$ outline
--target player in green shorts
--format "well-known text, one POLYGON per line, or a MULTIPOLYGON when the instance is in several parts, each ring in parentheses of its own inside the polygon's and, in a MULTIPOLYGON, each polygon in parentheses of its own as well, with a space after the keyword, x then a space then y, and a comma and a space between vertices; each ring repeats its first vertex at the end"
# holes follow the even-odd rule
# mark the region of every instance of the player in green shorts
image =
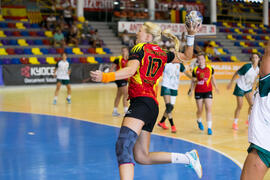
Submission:
MULTIPOLYGON (((253 53, 250 59, 252 63, 248 63, 244 65, 237 71, 236 71, 227 87, 227 90, 231 88, 234 81, 236 80, 235 88, 233 93, 236 97, 237 102, 237 106, 234 113, 234 121, 232 127, 234 130, 238 130, 238 121, 239 115, 243 105, 243 97, 245 96, 249 105, 249 109, 248 114, 250 114, 252 105, 253 105, 252 93, 252 89, 257 78, 259 73, 259 66, 258 66, 260 58, 259 54, 253 53), (239 78, 236 81, 237 75, 239 78)), ((246 124, 248 124, 248 121, 246 121, 246 124)))

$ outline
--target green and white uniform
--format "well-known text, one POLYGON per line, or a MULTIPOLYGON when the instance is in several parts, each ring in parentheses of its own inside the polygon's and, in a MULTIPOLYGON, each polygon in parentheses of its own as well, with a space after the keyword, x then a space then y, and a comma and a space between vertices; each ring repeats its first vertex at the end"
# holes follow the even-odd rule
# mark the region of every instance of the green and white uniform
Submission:
MULTIPOLYGON (((185 72, 185 66, 181 63, 167 63, 165 66, 163 74, 163 77, 161 91, 161 96, 165 95, 176 96, 177 96, 178 92, 177 93, 179 83, 180 73, 181 72, 185 72)), ((175 102, 175 98, 172 98, 171 100, 171 104, 174 104, 175 102)))
POLYGON ((249 123, 248 135, 248 139, 251 144, 251 148, 253 148, 257 149, 257 151, 260 157, 263 161, 269 168, 270 164, 270 139, 269 141, 270 135, 270 74, 268 74, 268 75, 259 79, 259 87, 256 91, 254 97, 255 95, 254 104, 251 113, 249 123))
POLYGON ((252 91, 252 87, 255 80, 259 73, 259 70, 258 65, 255 70, 250 62, 247 64, 243 65, 238 71, 239 78, 237 79, 235 88, 233 94, 237 96, 243 96, 247 93, 251 92, 252 91))
POLYGON ((59 81, 63 84, 65 84, 63 85, 69 84, 70 77, 68 71, 69 73, 70 66, 68 61, 65 61, 61 60, 57 62, 56 66, 57 70, 56 71, 57 81, 59 81))

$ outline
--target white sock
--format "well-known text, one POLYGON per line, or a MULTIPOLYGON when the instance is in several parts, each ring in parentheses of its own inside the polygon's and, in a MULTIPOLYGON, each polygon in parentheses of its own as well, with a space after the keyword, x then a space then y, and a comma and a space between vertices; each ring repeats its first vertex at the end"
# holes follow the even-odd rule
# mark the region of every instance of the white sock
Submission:
POLYGON ((119 108, 115 107, 114 106, 113 112, 117 112, 117 109, 119 108))
POLYGON ((198 118, 197 121, 197 122, 201 122, 202 118, 198 118))
POLYGON ((212 121, 207 121, 208 128, 210 128, 211 130, 212 126, 212 121))
POLYGON ((67 95, 69 96, 66 98, 71 99, 71 95, 67 95))
POLYGON ((54 100, 57 100, 58 97, 56 96, 55 95, 54 100))
POLYGON ((124 112, 125 114, 128 110, 128 107, 124 107, 124 112))
POLYGON ((189 158, 184 154, 180 153, 171 153, 171 163, 178 163, 185 164, 189 164, 190 162, 189 158))
POLYGON ((234 120, 234 124, 235 122, 237 125, 238 121, 238 118, 235 118, 234 120))

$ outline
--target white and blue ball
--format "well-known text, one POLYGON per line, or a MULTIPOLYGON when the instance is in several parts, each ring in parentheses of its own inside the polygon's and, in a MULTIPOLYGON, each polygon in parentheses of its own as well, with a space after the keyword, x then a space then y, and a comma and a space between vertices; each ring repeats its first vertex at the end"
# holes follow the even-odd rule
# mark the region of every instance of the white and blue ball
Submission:
POLYGON ((185 24, 189 27, 192 21, 193 26, 195 27, 201 25, 203 22, 203 18, 202 14, 198 11, 192 10, 194 11, 191 11, 186 15, 185 20, 185 24))

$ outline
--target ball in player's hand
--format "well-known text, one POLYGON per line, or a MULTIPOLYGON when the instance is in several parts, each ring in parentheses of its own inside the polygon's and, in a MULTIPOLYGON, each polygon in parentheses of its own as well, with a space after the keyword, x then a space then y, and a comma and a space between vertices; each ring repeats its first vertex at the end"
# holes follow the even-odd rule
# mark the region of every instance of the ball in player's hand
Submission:
POLYGON ((191 25, 191 22, 194 27, 199 26, 203 23, 203 18, 202 14, 198 11, 192 10, 194 11, 191 11, 186 15, 185 20, 185 24, 189 27, 190 27, 190 23, 191 25))

